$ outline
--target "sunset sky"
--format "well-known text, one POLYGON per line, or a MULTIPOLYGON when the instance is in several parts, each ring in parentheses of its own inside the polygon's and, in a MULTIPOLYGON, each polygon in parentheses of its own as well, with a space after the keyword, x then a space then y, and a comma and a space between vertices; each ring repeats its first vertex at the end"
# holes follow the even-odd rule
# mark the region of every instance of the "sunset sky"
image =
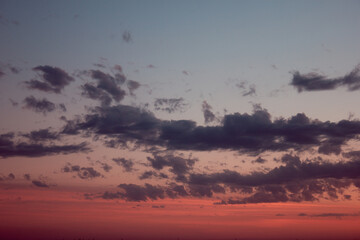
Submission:
POLYGON ((0 0, 0 239, 12 240, 99 239, 109 240, 234 239, 360 239, 360 1, 213 1, 209 0, 159 1, 80 1, 0 0))

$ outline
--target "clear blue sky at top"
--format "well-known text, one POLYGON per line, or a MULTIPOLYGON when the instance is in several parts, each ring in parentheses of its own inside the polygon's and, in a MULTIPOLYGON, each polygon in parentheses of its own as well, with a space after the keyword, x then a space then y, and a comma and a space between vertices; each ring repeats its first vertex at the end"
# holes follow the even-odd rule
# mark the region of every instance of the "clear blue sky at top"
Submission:
MULTIPOLYGON (((41 63, 61 67, 70 71, 76 69, 87 69, 101 57, 107 58, 110 64, 122 64, 129 77, 149 85, 154 81, 165 83, 180 79, 182 69, 191 72, 190 82, 188 87, 194 89, 193 95, 188 95, 189 101, 193 103, 200 94, 204 94, 204 100, 211 94, 216 99, 223 99, 211 102, 218 111, 224 108, 236 110, 233 101, 228 102, 224 100, 227 91, 223 83, 229 79, 245 80, 256 85, 258 92, 257 99, 240 99, 236 105, 246 104, 250 101, 268 103, 269 108, 275 109, 276 103, 266 98, 270 91, 279 88, 290 81, 291 76, 290 71, 310 72, 314 69, 329 76, 340 76, 350 71, 360 60, 360 30, 359 1, 0 1, 0 14, 3 18, 19 21, 19 26, 4 23, 0 25, 0 43, 1 61, 17 64, 25 64, 29 69, 41 63), (145 70, 137 76, 132 70, 145 68, 150 63, 157 67, 149 76, 145 70), (124 31, 130 31, 134 42, 126 43, 121 39, 124 31), (275 65, 278 71, 273 70, 270 65, 275 65)), ((157 92, 157 96, 180 96, 184 94, 176 88, 163 88, 157 92)), ((304 94, 288 101, 300 102, 304 94)))

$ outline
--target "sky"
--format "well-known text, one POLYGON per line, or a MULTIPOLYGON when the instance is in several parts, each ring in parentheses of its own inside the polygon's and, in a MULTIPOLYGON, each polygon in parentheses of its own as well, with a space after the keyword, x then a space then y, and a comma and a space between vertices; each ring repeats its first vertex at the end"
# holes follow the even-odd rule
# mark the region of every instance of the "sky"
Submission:
POLYGON ((199 239, 357 239, 360 234, 360 152, 359 147, 360 123, 358 106, 360 86, 360 1, 156 1, 33 1, 0 0, 0 212, 0 239, 103 239, 108 240, 199 239))

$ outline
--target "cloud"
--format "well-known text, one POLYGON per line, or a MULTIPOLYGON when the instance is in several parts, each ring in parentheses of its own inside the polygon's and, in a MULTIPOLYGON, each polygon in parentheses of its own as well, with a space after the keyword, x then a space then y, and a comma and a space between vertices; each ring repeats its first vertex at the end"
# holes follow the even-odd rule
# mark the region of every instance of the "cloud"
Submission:
POLYGON ((95 100, 99 100, 100 101, 102 106, 108 106, 111 104, 112 100, 112 99, 107 93, 93 85, 88 83, 85 84, 81 86, 82 90, 82 96, 95 100))
POLYGON ((120 193, 120 195, 122 198, 128 201, 142 201, 162 199, 165 197, 164 191, 161 187, 157 186, 154 186, 150 184, 145 184, 145 186, 143 186, 132 184, 120 184, 118 187, 125 191, 120 193))
POLYGON ((101 163, 100 161, 101 167, 105 172, 109 172, 112 168, 112 166, 111 166, 106 163, 101 163))
POLYGON ((189 173, 190 170, 192 170, 194 165, 197 160, 197 159, 190 158, 186 159, 182 157, 169 154, 162 155, 158 154, 153 154, 153 157, 147 157, 147 159, 150 163, 153 168, 157 170, 161 170, 165 167, 170 167, 170 172, 171 172, 176 175, 176 177, 179 181, 183 181, 185 179, 185 175, 189 173))
POLYGON ((1 174, 0 175, 0 181, 11 181, 15 179, 15 175, 13 173, 9 173, 6 177, 1 174))
POLYGON ((124 97, 126 93, 120 88, 119 84, 123 84, 125 82, 126 78, 122 74, 118 73, 117 73, 113 76, 110 75, 99 70, 90 70, 91 76, 94 79, 98 81, 98 85, 97 86, 98 88, 103 90, 112 96, 113 99, 118 102, 122 100, 124 97))
POLYGON ((206 102, 208 101, 203 101, 202 106, 202 110, 204 117, 205 123, 207 124, 213 122, 217 119, 215 115, 212 111, 212 107, 206 102))
POLYGON ((252 161, 252 163, 256 163, 263 164, 266 162, 267 162, 267 160, 260 157, 258 157, 258 158, 252 161))
POLYGON ((124 41, 127 43, 129 43, 133 41, 132 38, 132 36, 130 32, 128 31, 124 31, 122 35, 123 42, 124 41))
MULTIPOLYGON (((237 199, 230 199, 221 203, 224 204, 239 204, 269 202, 290 202, 312 201, 316 200, 325 193, 332 199, 338 199, 338 194, 343 194, 343 190, 354 184, 356 180, 360 178, 360 161, 340 162, 335 163, 325 162, 316 162, 309 160, 303 162, 296 156, 286 154, 282 157, 282 161, 287 165, 274 168, 266 173, 260 172, 256 172, 246 175, 242 175, 237 172, 229 170, 224 170, 223 172, 206 174, 198 173, 194 173, 190 174, 188 185, 192 185, 208 187, 217 184, 221 184, 235 191, 237 190, 242 191, 247 187, 251 187, 250 196, 237 199)), ((207 195, 211 196, 210 189, 207 195)))
POLYGON ((56 108, 55 104, 49 101, 45 98, 41 99, 37 99, 33 96, 29 96, 24 99, 25 106, 24 107, 28 109, 30 109, 38 113, 42 113, 45 115, 50 112, 53 112, 56 108))
POLYGON ((184 110, 188 105, 184 100, 183 98, 157 98, 154 103, 155 110, 158 111, 163 111, 169 113, 177 112, 178 111, 183 112, 184 110))
POLYGON ((247 86, 247 81, 243 81, 241 82, 236 84, 236 88, 237 87, 243 91, 241 93, 243 97, 247 96, 252 96, 256 95, 256 85, 254 84, 250 84, 252 85, 247 86))
POLYGON ((10 98, 9 99, 10 103, 11 101, 12 106, 16 107, 16 105, 17 107, 19 103, 10 98))
POLYGON ((119 158, 113 158, 112 160, 118 165, 123 167, 126 172, 131 172, 135 169, 133 169, 134 164, 132 160, 131 159, 119 158))
POLYGON ((157 172, 153 171, 146 171, 142 173, 139 177, 140 180, 148 179, 154 177, 156 177, 162 179, 167 179, 168 177, 167 175, 163 173, 159 173, 159 175, 157 172))
POLYGON ((343 217, 355 217, 360 216, 360 213, 328 213, 312 214, 301 213, 297 215, 300 216, 306 217, 304 216, 310 217, 314 217, 316 218, 321 217, 319 218, 326 217, 334 217, 340 219, 343 217))
POLYGON ((354 120, 342 120, 338 122, 311 120, 303 113, 299 113, 287 119, 281 118, 273 120, 267 110, 255 105, 252 114, 238 113, 225 115, 221 123, 215 126, 197 126, 195 122, 190 120, 183 120, 163 121, 157 118, 149 111, 135 107, 122 105, 107 107, 99 107, 91 109, 90 113, 75 121, 68 121, 63 132, 71 134, 86 131, 111 138, 111 147, 119 146, 126 147, 129 141, 138 145, 166 146, 170 150, 195 150, 199 151, 222 150, 233 150, 245 153, 257 154, 267 151, 283 151, 294 150, 299 151, 317 147, 318 152, 324 154, 340 154, 341 146, 351 139, 355 139, 360 132, 360 121, 354 120))
POLYGON ((31 141, 34 142, 38 142, 52 140, 58 140, 60 137, 59 133, 50 131, 49 129, 42 129, 33 131, 32 132, 21 135, 27 138, 31 141))
POLYGON ((35 71, 39 73, 40 80, 36 79, 34 79, 25 82, 29 89, 36 89, 41 91, 57 93, 61 93, 65 86, 69 85, 69 84, 75 79, 70 76, 63 70, 59 68, 46 65, 42 66, 38 66, 32 69, 35 71))
POLYGON ((30 174, 24 174, 24 179, 28 181, 32 180, 31 179, 31 178, 30 174))
POLYGON ((37 180, 33 180, 32 183, 34 186, 44 188, 48 188, 49 186, 45 183, 41 181, 37 180))
POLYGON ((134 96, 134 91, 140 87, 141 86, 139 82, 132 80, 127 80, 126 84, 127 83, 128 90, 129 88, 130 95, 134 96))
POLYGON ((87 179, 87 180, 96 178, 101 177, 103 177, 103 175, 91 167, 81 167, 78 165, 71 165, 69 162, 67 165, 62 168, 62 172, 66 173, 70 173, 72 172, 76 173, 79 178, 83 179, 87 179))
POLYGON ((160 122, 150 112, 134 107, 123 105, 117 105, 117 106, 97 108, 93 109, 92 113, 86 115, 84 121, 72 122, 68 122, 63 131, 65 134, 65 130, 72 134, 76 133, 81 130, 92 132, 99 135, 110 135, 116 137, 117 142, 113 144, 122 144, 126 145, 126 141, 130 141, 137 140, 141 142, 153 141, 157 129, 156 125, 160 122))
POLYGON ((34 157, 38 157, 59 154, 66 154, 80 152, 87 152, 90 150, 85 142, 79 144, 65 145, 46 145, 38 143, 16 142, 16 144, 13 140, 13 136, 9 136, 4 134, 0 136, 0 156, 4 158, 17 156, 34 157))
MULTIPOLYGON (((105 191, 102 195, 97 196, 104 199, 123 199, 127 201, 132 201, 136 202, 153 200, 162 199, 166 197, 175 198, 180 197, 184 197, 189 196, 188 192, 185 189, 183 185, 179 185, 171 183, 167 186, 157 186, 149 184, 142 185, 132 184, 121 184, 117 186, 122 190, 114 192, 105 191)), ((89 196, 84 196, 87 197, 89 196)))
POLYGON ((125 98, 126 92, 120 86, 126 82, 131 95, 133 95, 133 91, 137 89, 141 85, 137 82, 132 80, 127 80, 122 71, 121 66, 117 65, 112 69, 116 72, 112 75, 99 70, 94 70, 84 71, 80 74, 84 74, 90 76, 92 79, 97 81, 97 86, 93 83, 86 83, 81 86, 82 90, 82 96, 95 100, 99 100, 102 106, 109 106, 113 100, 119 102, 125 98))
POLYGON ((348 91, 354 91, 360 89, 360 65, 356 66, 351 72, 342 77, 334 78, 329 78, 323 75, 315 73, 301 74, 297 71, 294 72, 292 80, 290 84, 297 88, 298 92, 307 91, 333 90, 337 88, 342 86, 347 87, 348 91))

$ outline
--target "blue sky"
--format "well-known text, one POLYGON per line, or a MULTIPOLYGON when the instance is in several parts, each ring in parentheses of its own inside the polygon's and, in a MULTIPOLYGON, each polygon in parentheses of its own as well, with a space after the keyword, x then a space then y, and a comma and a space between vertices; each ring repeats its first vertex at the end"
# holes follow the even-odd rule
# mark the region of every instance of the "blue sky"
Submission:
MULTIPOLYGON (((0 46, 4 63, 9 62, 23 69, 30 69, 35 65, 54 65, 72 71, 85 69, 106 57, 108 65, 120 64, 128 77, 148 86, 157 97, 183 97, 192 104, 186 116, 201 122, 202 115, 197 114, 203 100, 208 101, 215 110, 222 114, 224 108, 231 112, 251 112, 251 103, 259 103, 273 112, 275 116, 289 116, 299 111, 298 106, 315 118, 338 120, 351 112, 358 113, 355 109, 347 108, 357 93, 332 92, 320 93, 321 97, 311 93, 298 94, 289 85, 292 70, 303 73, 316 72, 332 77, 342 76, 352 70, 360 61, 360 35, 358 29, 360 18, 358 14, 359 1, 176 1, 1 1, 1 13, 2 18, 0 46), (242 97, 234 85, 245 80, 248 86, 252 84, 256 85, 256 96, 242 97), (132 41, 126 43, 121 36, 126 30, 131 34, 132 41), (335 102, 340 96, 346 104, 335 102), (151 64, 157 68, 151 69, 146 68, 151 64), (277 98, 269 97, 278 92, 277 98), (11 21, 18 21, 18 25, 12 24, 11 21), (184 75, 182 71, 187 71, 190 75, 184 75), (278 90, 286 88, 285 93, 278 90), (331 114, 337 110, 337 115, 331 114)), ((145 94, 139 94, 136 101, 145 103, 153 100, 145 94)), ((22 72, 21 79, 34 77, 32 72, 22 72)), ((14 90, 13 96, 20 95, 14 90)))

